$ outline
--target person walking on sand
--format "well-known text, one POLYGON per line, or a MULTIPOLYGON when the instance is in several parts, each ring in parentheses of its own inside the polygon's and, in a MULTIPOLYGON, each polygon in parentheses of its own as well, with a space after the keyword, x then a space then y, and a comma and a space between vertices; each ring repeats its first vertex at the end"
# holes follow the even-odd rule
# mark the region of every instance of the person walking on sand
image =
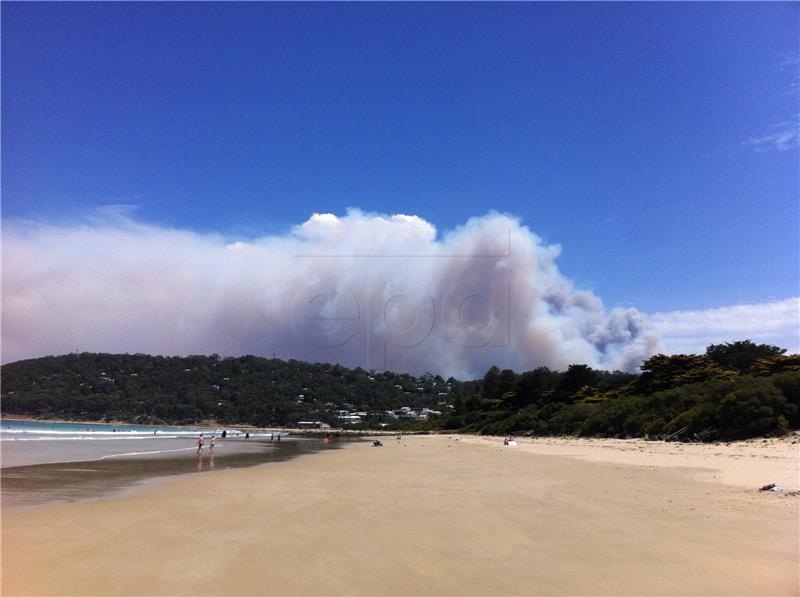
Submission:
POLYGON ((216 440, 215 435, 212 435, 212 437, 210 441, 210 451, 213 456, 214 452, 216 444, 216 440))
POLYGON ((198 439, 197 448, 197 453, 199 454, 203 452, 204 440, 203 434, 202 431, 198 439))

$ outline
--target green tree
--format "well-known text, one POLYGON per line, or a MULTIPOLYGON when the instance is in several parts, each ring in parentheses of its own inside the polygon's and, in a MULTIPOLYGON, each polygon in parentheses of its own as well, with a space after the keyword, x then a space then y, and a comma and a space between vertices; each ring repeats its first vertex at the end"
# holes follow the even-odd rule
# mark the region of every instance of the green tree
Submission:
POLYGON ((773 345, 763 344, 756 344, 749 340, 743 340, 730 343, 712 344, 707 347, 705 355, 719 365, 726 368, 733 369, 741 373, 748 373, 756 362, 760 359, 775 357, 784 354, 787 350, 773 345))
POLYGON ((800 354, 783 355, 783 354, 759 359, 751 366, 750 373, 756 376, 774 375, 779 373, 791 371, 800 371, 800 354))
POLYGON ((496 366, 492 366, 484 375, 482 387, 482 394, 485 398, 492 399, 496 399, 500 397, 501 393, 500 388, 500 369, 496 366))
POLYGON ((677 387, 685 384, 705 381, 715 378, 732 379, 736 377, 736 373, 723 368, 707 356, 679 354, 675 355, 668 355, 658 354, 644 361, 641 367, 642 374, 636 385, 639 392, 650 392, 677 387))
POLYGON ((576 393, 584 387, 593 388, 598 386, 600 379, 599 373, 587 365, 581 364, 574 364, 569 366, 567 371, 563 374, 557 387, 557 392, 561 400, 572 401, 576 393))
POLYGON ((509 369, 505 369, 501 371, 498 382, 497 397, 501 397, 507 393, 514 391, 516 385, 517 377, 513 370, 509 369))
POLYGON ((519 377, 514 395, 510 402, 511 407, 517 409, 543 402, 552 393, 560 378, 560 375, 546 367, 541 367, 524 373, 519 377))

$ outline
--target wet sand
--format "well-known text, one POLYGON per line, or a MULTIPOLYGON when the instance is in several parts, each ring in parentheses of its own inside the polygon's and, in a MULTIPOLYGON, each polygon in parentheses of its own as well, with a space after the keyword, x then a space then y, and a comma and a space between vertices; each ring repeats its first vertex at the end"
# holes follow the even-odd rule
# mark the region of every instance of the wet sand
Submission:
MULTIPOLYGON (((632 462, 613 462, 610 444, 578 445, 582 455, 541 454, 523 445, 505 449, 497 439, 420 436, 385 440, 382 449, 363 442, 269 466, 183 476, 133 494, 98 501, 3 511, 2 594, 137 595, 168 594, 335 594, 384 595, 635 594, 798 595, 798 497, 787 493, 760 493, 748 486, 727 482, 748 455, 761 453, 747 444, 736 444, 737 453, 703 462, 704 470, 691 469, 696 459, 684 455, 682 465, 660 464, 654 453, 616 449, 632 462)), ((675 446, 662 444, 665 455, 675 446)))
POLYGON ((341 447, 343 441, 324 444, 320 439, 292 438, 281 441, 251 440, 221 440, 213 453, 207 446, 201 454, 197 454, 193 438, 173 442, 181 446, 189 443, 189 447, 146 456, 136 455, 68 462, 64 462, 5 467, 0 470, 2 508, 9 508, 59 502, 72 502, 124 493, 144 484, 151 485, 165 477, 187 474, 202 473, 233 468, 251 467, 268 463, 282 462, 301 455, 314 453, 320 450, 341 447))

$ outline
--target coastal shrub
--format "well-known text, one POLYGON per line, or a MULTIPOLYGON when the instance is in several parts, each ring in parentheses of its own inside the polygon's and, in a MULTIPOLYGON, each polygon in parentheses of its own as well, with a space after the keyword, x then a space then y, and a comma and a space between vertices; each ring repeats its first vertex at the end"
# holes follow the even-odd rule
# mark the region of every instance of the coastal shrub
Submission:
POLYGON ((778 415, 777 434, 782 437, 788 435, 789 431, 789 423, 784 415, 778 415))
POLYGON ((575 404, 560 409, 554 412, 549 419, 549 424, 553 433, 559 435, 577 435, 587 417, 592 409, 591 405, 579 404, 575 404))
POLYGON ((597 404, 583 423, 579 430, 579 434, 585 436, 616 436, 624 433, 623 428, 625 422, 630 415, 637 411, 641 398, 636 396, 624 396, 597 404))
POLYGON ((649 421, 642 426, 642 433, 647 436, 657 436, 661 435, 666 423, 663 418, 659 417, 649 421))
POLYGON ((797 418, 798 406, 791 403, 770 378, 757 378, 747 377, 722 399, 716 412, 721 437, 728 439, 735 439, 779 433, 779 417, 783 417, 788 422, 789 418, 797 418))
POLYGON ((775 375, 770 378, 777 389, 779 389, 788 402, 796 407, 794 417, 789 413, 784 413, 791 427, 797 427, 800 423, 800 371, 788 371, 775 375))
POLYGON ((623 433, 627 436, 636 436, 645 433, 644 428, 643 419, 641 415, 637 413, 631 413, 625 420, 622 427, 623 433))

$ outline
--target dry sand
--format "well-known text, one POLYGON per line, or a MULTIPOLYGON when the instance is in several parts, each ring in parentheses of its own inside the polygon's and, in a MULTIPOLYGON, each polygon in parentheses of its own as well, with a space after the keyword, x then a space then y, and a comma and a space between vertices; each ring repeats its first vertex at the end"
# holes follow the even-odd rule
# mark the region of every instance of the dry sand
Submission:
POLYGON ((788 478, 787 489, 797 489, 797 445, 784 442, 761 448, 754 443, 725 446, 681 446, 568 440, 530 441, 505 450, 498 439, 419 436, 387 441, 381 449, 364 442, 274 465, 185 476, 123 497, 91 502, 3 511, 2 594, 39 594, 323 594, 418 595, 549 594, 798 594, 798 496, 756 492, 754 485, 788 478), (704 467, 699 481, 692 466, 704 467))
MULTIPOLYGON (((786 438, 756 439, 736 442, 703 444, 699 443, 648 441, 637 439, 547 438, 515 438, 517 445, 513 450, 545 455, 555 455, 575 457, 594 462, 650 467, 673 467, 682 468, 697 480, 714 481, 746 488, 757 488, 769 483, 777 483, 790 492, 800 490, 800 432, 786 438)), ((459 436, 461 441, 491 446, 502 444, 502 438, 479 436, 459 436)))

